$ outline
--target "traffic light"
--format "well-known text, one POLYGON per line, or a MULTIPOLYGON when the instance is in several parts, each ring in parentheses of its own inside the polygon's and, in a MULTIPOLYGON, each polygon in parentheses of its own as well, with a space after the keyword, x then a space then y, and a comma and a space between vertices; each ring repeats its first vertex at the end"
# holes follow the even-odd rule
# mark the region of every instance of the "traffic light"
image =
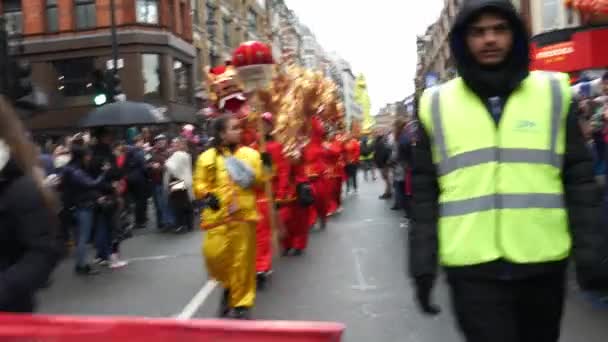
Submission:
POLYGON ((116 71, 112 70, 107 70, 105 76, 105 81, 107 92, 108 98, 110 102, 116 102, 118 96, 123 94, 120 77, 116 71))
POLYGON ((107 86, 106 86, 103 73, 99 70, 95 70, 93 73, 93 81, 92 85, 94 92, 93 91, 94 96, 93 100, 96 106, 100 106, 106 104, 108 101, 108 95, 107 86))
MULTIPOLYGON (((29 62, 21 60, 10 54, 10 50, 7 33, 3 25, 0 29, 0 93, 5 95, 14 101, 16 101, 33 93, 33 87, 31 77, 31 66, 29 62)), ((1 19, 0 23, 4 22, 1 19)))
POLYGON ((23 61, 13 60, 9 71, 12 71, 12 75, 11 79, 12 81, 11 94, 13 99, 17 100, 21 98, 29 95, 32 93, 33 89, 31 77, 31 66, 29 62, 23 61))

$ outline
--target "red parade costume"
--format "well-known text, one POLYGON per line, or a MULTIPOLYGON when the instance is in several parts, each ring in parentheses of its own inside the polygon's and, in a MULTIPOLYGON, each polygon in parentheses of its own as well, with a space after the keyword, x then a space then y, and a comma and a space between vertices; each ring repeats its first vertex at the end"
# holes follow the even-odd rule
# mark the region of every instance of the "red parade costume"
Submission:
POLYGON ((325 129, 321 121, 317 117, 313 117, 311 121, 312 127, 310 141, 303 149, 303 157, 306 164, 305 171, 308 178, 312 186, 315 200, 313 206, 310 211, 308 223, 310 228, 319 220, 321 224, 322 228, 324 228, 328 211, 330 194, 328 190, 327 178, 325 176, 326 164, 324 158, 325 152, 322 141, 325 134, 325 129))
MULTIPOLYGON (((292 202, 295 196, 295 187, 290 180, 290 164, 283 154, 283 146, 279 143, 269 139, 266 143, 266 151, 270 154, 273 164, 272 191, 275 197, 275 204, 286 205, 292 202)), ((256 256, 256 272, 263 273, 270 271, 272 268, 272 233, 270 215, 270 211, 268 205, 269 202, 263 189, 257 190, 257 207, 261 218, 256 227, 256 241, 257 245, 256 256)), ((289 213, 285 212, 287 207, 279 209, 278 225, 284 223, 283 217, 287 218, 289 213)), ((271 121, 271 116, 264 115, 264 119, 271 121)), ((257 144, 253 144, 257 150, 257 144)))
POLYGON ((345 161, 344 158, 344 148, 339 136, 336 135, 330 142, 326 143, 325 155, 325 159, 327 167, 326 175, 326 179, 328 183, 328 193, 330 197, 328 205, 328 215, 333 215, 341 206, 341 199, 342 185, 344 178, 345 161))
POLYGON ((292 166, 292 179, 296 184, 305 183, 310 183, 314 197, 314 204, 310 206, 303 206, 297 200, 287 207, 290 209, 281 213, 286 221, 287 234, 283 242, 283 246, 286 250, 293 249, 298 251, 302 251, 306 249, 308 242, 308 236, 310 228, 319 216, 323 218, 322 225, 324 223, 327 211, 326 194, 324 187, 323 176, 325 165, 323 158, 325 152, 322 145, 322 138, 324 134, 324 129, 322 123, 316 118, 312 118, 312 130, 310 142, 303 149, 299 162, 292 166))

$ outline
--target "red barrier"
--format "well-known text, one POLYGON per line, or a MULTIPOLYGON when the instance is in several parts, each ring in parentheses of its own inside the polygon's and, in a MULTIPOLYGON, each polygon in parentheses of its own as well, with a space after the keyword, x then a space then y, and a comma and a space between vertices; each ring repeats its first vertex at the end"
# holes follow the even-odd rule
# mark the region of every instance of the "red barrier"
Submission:
POLYGON ((157 319, 114 317, 80 317, 58 316, 4 315, 0 315, 0 341, 5 342, 180 342, 285 342, 339 342, 345 327, 341 324, 329 323, 274 321, 203 320, 194 320, 182 321, 167 319, 157 319))

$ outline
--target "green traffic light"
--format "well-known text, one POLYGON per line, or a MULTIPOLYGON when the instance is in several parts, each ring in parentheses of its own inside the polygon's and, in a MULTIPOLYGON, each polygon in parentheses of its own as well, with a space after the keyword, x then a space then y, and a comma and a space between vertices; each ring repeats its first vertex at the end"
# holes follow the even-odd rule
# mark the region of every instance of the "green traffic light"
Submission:
POLYGON ((94 97, 94 103, 99 106, 104 104, 107 102, 107 98, 105 94, 99 94, 94 97))

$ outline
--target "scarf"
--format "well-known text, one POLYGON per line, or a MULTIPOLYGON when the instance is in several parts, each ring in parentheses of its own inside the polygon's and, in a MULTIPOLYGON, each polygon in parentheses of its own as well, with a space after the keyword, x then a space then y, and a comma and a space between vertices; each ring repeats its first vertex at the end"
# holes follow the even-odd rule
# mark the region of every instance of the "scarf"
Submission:
POLYGON ((242 188, 246 189, 252 186, 254 182, 255 177, 254 172, 251 167, 244 162, 232 156, 225 158, 225 166, 231 180, 242 188))

